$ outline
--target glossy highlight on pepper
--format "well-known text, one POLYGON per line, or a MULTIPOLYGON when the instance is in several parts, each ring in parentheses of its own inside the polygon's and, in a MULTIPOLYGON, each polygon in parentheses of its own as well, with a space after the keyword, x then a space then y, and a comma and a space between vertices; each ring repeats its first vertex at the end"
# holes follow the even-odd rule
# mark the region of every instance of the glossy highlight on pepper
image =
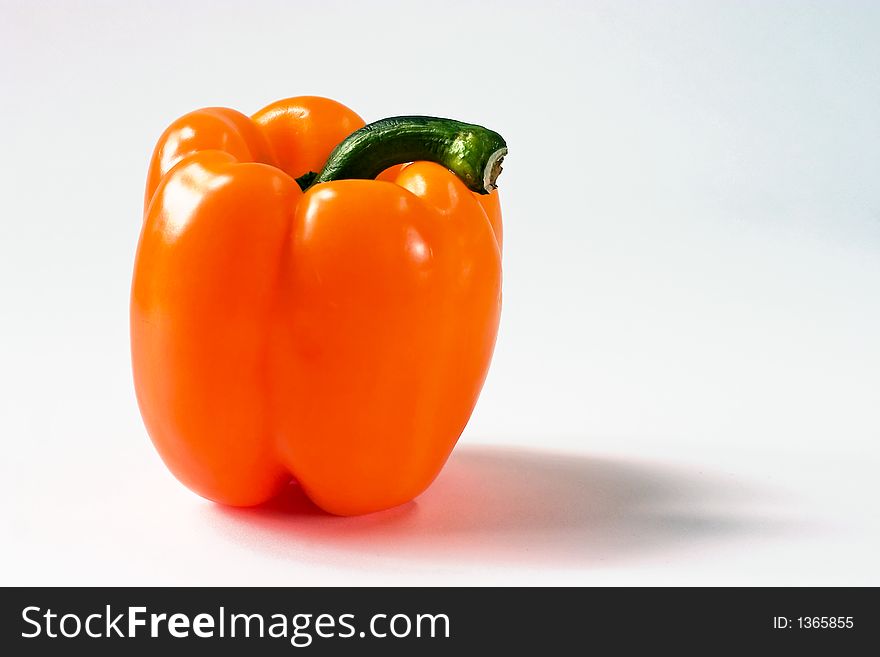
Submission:
MULTIPOLYGON (((131 300, 132 365, 139 406, 150 437, 172 473, 194 492, 220 503, 247 507, 269 501, 294 480, 320 508, 340 516, 371 512, 407 502, 425 490, 440 471, 470 417, 488 371, 500 319, 502 227, 498 193, 489 177, 483 194, 473 190, 437 160, 392 165, 373 179, 321 179, 331 153, 365 124, 357 114, 332 99, 299 96, 273 103, 250 117, 228 108, 201 109, 179 118, 162 134, 151 160, 147 180, 143 226, 135 260, 131 300), (311 172, 319 176, 304 193, 295 180, 311 172)), ((500 147, 494 143, 489 165, 497 177, 500 147)), ((368 170, 353 159, 336 171, 368 170)), ((354 159, 371 149, 349 152, 354 159)))

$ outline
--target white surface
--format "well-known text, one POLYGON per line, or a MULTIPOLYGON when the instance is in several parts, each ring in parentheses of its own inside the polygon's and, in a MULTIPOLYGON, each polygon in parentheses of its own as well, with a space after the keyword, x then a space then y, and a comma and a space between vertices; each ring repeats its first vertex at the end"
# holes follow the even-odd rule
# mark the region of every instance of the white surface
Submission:
POLYGON ((880 6, 873 2, 497 3, 421 10, 422 3, 259 3, 10 3, 0 1, 0 72, 2 135, 0 235, 0 527, 0 584, 880 584, 880 477, 880 39, 880 6), (222 104, 250 112, 279 97, 312 93, 337 98, 370 120, 405 112, 447 115, 490 125, 505 135, 512 149, 500 181, 505 217, 505 310, 493 368, 474 416, 445 471, 415 504, 356 520, 322 516, 293 498, 274 510, 224 510, 193 496, 170 476, 152 449, 137 412, 130 376, 127 325, 129 283, 148 157, 158 135, 174 117, 199 106, 222 104))

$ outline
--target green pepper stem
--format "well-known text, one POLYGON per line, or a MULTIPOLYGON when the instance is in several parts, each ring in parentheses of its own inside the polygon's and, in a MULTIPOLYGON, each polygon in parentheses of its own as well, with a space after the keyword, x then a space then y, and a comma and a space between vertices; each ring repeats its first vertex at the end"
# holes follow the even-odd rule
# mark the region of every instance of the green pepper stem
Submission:
POLYGON ((429 161, 443 165, 454 173, 471 191, 487 194, 496 189, 503 159, 507 152, 506 142, 498 133, 481 126, 443 118, 418 116, 403 116, 387 118, 367 125, 351 134, 333 150, 321 172, 316 175, 310 172, 296 179, 304 189, 321 183, 344 179, 372 179, 389 167, 406 162, 429 161))

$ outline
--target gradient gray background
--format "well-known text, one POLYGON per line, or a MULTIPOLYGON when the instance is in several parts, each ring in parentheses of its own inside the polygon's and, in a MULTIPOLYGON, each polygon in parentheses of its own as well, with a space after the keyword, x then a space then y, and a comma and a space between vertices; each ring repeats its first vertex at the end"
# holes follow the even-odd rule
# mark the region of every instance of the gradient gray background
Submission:
POLYGON ((3 131, 0 165, 0 499, 2 584, 878 584, 880 447, 880 4, 873 2, 152 2, 1 2, 0 7, 0 115, 3 131), (168 474, 149 442, 135 404, 128 353, 128 293, 148 159, 158 134, 177 116, 203 105, 227 105, 249 113, 280 97, 305 94, 329 95, 370 119, 421 112, 487 124, 505 135, 512 149, 500 181, 505 225, 505 306, 496 357, 479 405, 453 456, 434 486, 414 504, 355 520, 322 516, 301 505, 287 510, 223 510, 189 493, 168 474))

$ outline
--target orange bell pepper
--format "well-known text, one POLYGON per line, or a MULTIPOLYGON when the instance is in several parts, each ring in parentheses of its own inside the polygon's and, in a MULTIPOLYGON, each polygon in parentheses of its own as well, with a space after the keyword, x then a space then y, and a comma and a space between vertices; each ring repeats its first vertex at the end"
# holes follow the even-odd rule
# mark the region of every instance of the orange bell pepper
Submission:
POLYGON ((485 378, 495 343, 501 308, 501 219, 495 182, 505 150, 497 134, 478 126, 422 117, 390 119, 367 126, 353 111, 327 98, 301 97, 276 102, 249 117, 227 108, 200 109, 173 122, 160 138, 149 167, 143 224, 134 267, 131 302, 131 338, 133 373, 139 406, 150 437, 170 470, 191 490, 220 503, 243 506, 265 503, 294 480, 320 508, 340 516, 371 512, 407 502, 426 489, 440 471, 470 417, 485 378))

